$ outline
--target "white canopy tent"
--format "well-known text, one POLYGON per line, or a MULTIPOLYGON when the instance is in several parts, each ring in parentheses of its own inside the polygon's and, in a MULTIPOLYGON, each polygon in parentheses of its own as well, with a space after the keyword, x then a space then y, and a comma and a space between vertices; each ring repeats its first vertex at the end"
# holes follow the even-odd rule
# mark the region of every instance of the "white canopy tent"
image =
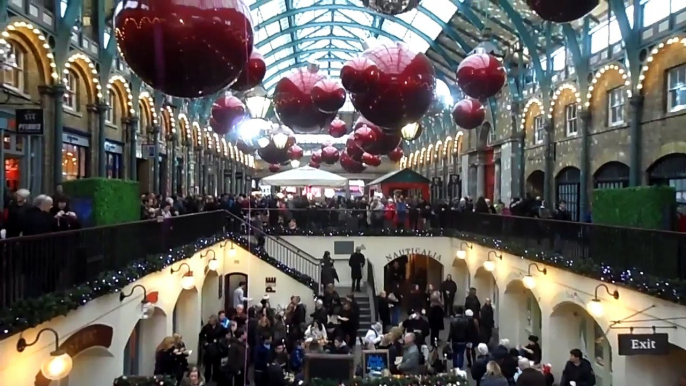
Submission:
POLYGON ((345 187, 348 183, 348 179, 333 173, 307 166, 304 166, 266 177, 261 179, 259 183, 275 186, 293 186, 297 187, 308 186, 335 187, 345 187))

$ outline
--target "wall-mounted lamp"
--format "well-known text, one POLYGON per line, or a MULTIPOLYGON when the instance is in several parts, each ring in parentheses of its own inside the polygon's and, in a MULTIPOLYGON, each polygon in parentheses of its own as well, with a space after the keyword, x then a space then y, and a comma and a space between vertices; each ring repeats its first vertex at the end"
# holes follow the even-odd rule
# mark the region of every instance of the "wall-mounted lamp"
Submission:
POLYGON ((209 255, 210 251, 211 252, 213 257, 208 261, 208 263, 207 268, 212 271, 216 271, 217 270, 219 265, 219 261, 216 258, 216 254, 214 250, 210 249, 203 254, 199 257, 203 258, 209 255))
POLYGON ((462 260, 466 259, 467 255, 467 253, 465 249, 462 248, 465 247, 469 249, 473 249, 473 246, 463 241, 460 245, 460 249, 457 251, 456 256, 457 258, 462 260))
POLYGON ((536 281, 534 277, 532 276, 531 272, 531 268, 535 266, 536 270, 544 275, 547 275, 547 268, 543 267, 541 269, 537 263, 531 263, 528 267, 527 275, 522 279, 524 286, 529 289, 533 289, 536 285, 536 281))
POLYGON ((69 354, 59 348, 59 334, 53 329, 49 328, 45 328, 39 331, 34 341, 29 343, 23 338, 19 339, 16 346, 17 351, 21 353, 28 347, 35 345, 38 341, 43 332, 51 332, 55 337, 55 350, 50 353, 50 358, 43 362, 41 369, 42 374, 49 380, 59 380, 69 375, 73 365, 73 361, 69 354))
POLYGON ((595 289, 594 293, 594 297, 587 305, 587 310, 591 316, 598 318, 604 316, 604 308, 598 296, 598 289, 602 287, 606 290, 607 294, 617 300, 619 299, 619 292, 616 290, 611 292, 606 284, 599 284, 595 289))
POLYGON ((494 255, 496 259, 502 260, 502 252, 500 255, 497 251, 492 250, 488 252, 487 259, 484 263, 483 265, 484 269, 490 272, 494 270, 496 266, 496 262, 490 258, 491 254, 493 254, 494 255))
POLYGON ((187 272, 183 276, 181 280, 181 285, 184 290, 189 290, 195 287, 195 285, 193 273, 190 267, 187 263, 182 263, 178 269, 171 268, 171 274, 182 271, 181 270, 184 266, 187 268, 187 272))
POLYGON ((237 253, 233 242, 231 242, 231 244, 230 248, 228 252, 230 258, 232 258, 236 257, 237 253))
POLYGON ((132 287, 128 295, 120 291, 120 302, 129 297, 132 296, 136 289, 137 288, 141 288, 143 292, 143 298, 141 302, 141 314, 140 319, 148 319, 153 315, 154 311, 154 306, 148 301, 147 296, 147 289, 143 285, 137 284, 132 287))

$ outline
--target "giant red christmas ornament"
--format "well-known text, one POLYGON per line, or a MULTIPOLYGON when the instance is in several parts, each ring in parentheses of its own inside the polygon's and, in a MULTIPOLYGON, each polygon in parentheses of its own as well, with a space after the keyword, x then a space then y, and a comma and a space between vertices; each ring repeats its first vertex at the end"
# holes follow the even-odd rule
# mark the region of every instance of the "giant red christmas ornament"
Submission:
POLYGON ((313 152, 311 156, 311 162, 313 162, 319 164, 322 162, 322 151, 320 150, 316 150, 318 151, 313 152))
POLYGON ((332 121, 329 127, 329 135, 330 135, 334 138, 340 138, 344 136, 347 132, 347 130, 346 123, 342 120, 337 118, 332 121))
POLYGON ((326 78, 316 83, 311 90, 311 96, 314 104, 321 112, 333 113, 337 112, 345 104, 346 98, 346 93, 344 88, 339 83, 332 79, 326 78))
POLYGON ((295 70, 285 77, 279 80, 275 88, 273 102, 275 110, 282 122, 287 126, 298 132, 312 132, 317 131, 326 126, 335 118, 335 113, 324 113, 317 108, 312 99, 311 91, 314 85, 325 77, 307 68, 301 68, 295 70))
POLYGON ((427 111, 433 99, 435 83, 435 72, 428 58, 422 53, 411 52, 404 43, 389 43, 372 48, 364 52, 363 56, 373 62, 378 69, 378 79, 371 84, 368 91, 355 93, 350 96, 355 108, 372 123, 390 130, 398 131, 408 123, 415 122, 422 118, 427 111))
POLYGON ((479 53, 470 55, 463 60, 458 67, 456 75, 458 85, 465 94, 473 98, 483 100, 494 96, 504 87, 506 80, 506 72, 501 61, 491 55, 483 53, 479 53))
POLYGON ((402 149, 403 148, 397 147, 396 148, 387 154, 387 155, 389 159, 390 160, 395 163, 399 162, 402 158, 404 154, 404 153, 402 149))
POLYGON ((346 152, 352 157, 359 160, 364 152, 355 142, 354 138, 354 134, 350 134, 347 139, 346 141, 346 145, 345 152, 346 152))
POLYGON ((303 149, 299 146, 298 145, 294 145, 290 147, 289 146, 287 153, 289 159, 292 160, 299 160, 303 157, 304 153, 303 149))
POLYGON ((340 164, 343 169, 347 172, 352 173, 359 173, 363 172, 366 168, 362 163, 352 158, 347 152, 342 152, 340 159, 340 164))
POLYGON ((259 85, 262 81, 266 73, 266 64, 262 55, 254 49, 243 70, 235 83, 231 85, 230 89, 237 91, 247 91, 259 85))
POLYGON ((353 132, 353 138, 355 143, 358 147, 363 148, 371 144, 372 143, 377 141, 378 136, 377 131, 373 130, 370 126, 362 125, 353 132))
POLYGON ((258 154, 262 160, 270 164, 283 164, 289 160, 288 153, 288 148, 280 149, 276 147, 272 141, 265 147, 258 150, 258 154))
POLYGON ((599 5, 599 0, 525 0, 530 9, 544 20, 559 23, 568 23, 579 19, 590 13, 593 9, 599 5))
POLYGON ((226 95, 217 99, 212 106, 212 114, 210 124, 214 132, 220 135, 225 135, 234 128, 236 124, 246 116, 246 107, 241 100, 236 97, 230 95, 226 95))
POLYGON ((458 102, 454 107, 452 111, 453 120, 457 126, 469 130, 479 127, 485 121, 485 109, 479 101, 471 99, 466 99, 458 102))
POLYGON ((273 173, 276 173, 280 171, 281 170, 281 166, 277 164, 272 164, 270 165, 269 166, 269 171, 273 173))
POLYGON ((352 93, 361 93, 368 92, 373 85, 375 85, 379 78, 379 73, 378 68, 373 61, 364 56, 353 58, 353 59, 344 64, 340 72, 341 83, 345 89, 352 93))
POLYGON ((378 156, 373 155, 368 153, 364 153, 361 159, 363 163, 369 166, 376 167, 380 165, 381 165, 381 158, 378 156))
POLYGON ((328 146, 321 150, 321 161, 327 164, 332 165, 338 161, 340 156, 340 155, 339 151, 334 147, 332 146, 328 146))
POLYGON ((179 1, 167 0, 123 2, 123 7, 115 16, 115 34, 119 50, 130 68, 146 83, 168 95, 186 98, 197 98, 213 94, 236 81, 253 51, 253 30, 249 7, 241 0, 209 4, 200 0, 179 1))
POLYGON ((370 122, 363 117, 360 117, 356 122, 354 126, 356 129, 354 133, 357 135, 359 129, 366 128, 372 129, 370 134, 366 130, 363 130, 364 136, 358 141, 356 137, 356 144, 364 151, 373 155, 384 155, 396 148, 402 140, 401 132, 384 130, 380 127, 370 122))
POLYGON ((308 164, 308 166, 313 168, 318 169, 320 168, 320 164, 318 163, 316 163, 312 161, 311 160, 308 164))

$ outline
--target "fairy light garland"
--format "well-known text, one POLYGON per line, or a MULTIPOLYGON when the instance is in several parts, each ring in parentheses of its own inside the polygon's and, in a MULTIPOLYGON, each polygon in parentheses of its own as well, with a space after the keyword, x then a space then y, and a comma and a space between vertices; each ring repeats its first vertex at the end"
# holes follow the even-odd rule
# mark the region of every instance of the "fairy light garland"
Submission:
MULTIPOLYGON (((27 31, 35 36, 39 41, 46 57, 49 62, 49 66, 52 71, 50 75, 55 82, 59 79, 59 75, 57 71, 57 66, 54 60, 54 55, 50 46, 45 36, 41 30, 30 23, 21 21, 17 21, 8 25, 2 33, 2 37, 0 40, 0 45, 8 48, 9 50, 9 44, 6 39, 11 37, 13 33, 17 33, 17 30, 27 31)), ((4 53, 3 50, 0 49, 0 53, 4 53)))
POLYGON ((592 100, 593 92, 597 84, 602 77, 607 73, 614 72, 620 75, 624 81, 624 86, 627 87, 627 96, 630 97, 632 96, 631 88, 630 73, 621 66, 617 64, 607 64, 595 73, 595 74, 588 89, 587 98, 585 105, 586 107, 590 107, 592 100))
POLYGON ((581 95, 577 88, 575 84, 569 83, 565 83, 560 86, 554 93, 549 111, 548 118, 552 119, 554 111, 555 106, 558 100, 562 95, 566 91, 573 92, 576 99, 577 105, 580 105, 582 101, 581 99, 581 95))
POLYGON ((441 151, 443 144, 444 143, 440 140, 439 139, 435 145, 434 159, 440 158, 439 157, 440 155, 444 155, 441 151))
POLYGON ((526 130, 526 117, 533 105, 537 105, 542 112, 544 110, 543 103, 537 98, 532 98, 527 101, 527 102, 524 107, 520 118, 520 128, 522 132, 526 130))
POLYGON ((445 157, 447 157, 449 150, 453 141, 453 139, 451 136, 447 136, 445 139, 445 144, 443 148, 443 152, 445 157))
POLYGON ((143 101, 147 103, 147 107, 151 114, 152 120, 152 124, 154 125, 159 125, 158 116, 154 108, 154 100, 150 93, 146 91, 143 91, 139 96, 139 101, 143 101))
POLYGON ((179 125, 181 129, 181 136, 185 136, 187 139, 192 140, 189 129, 189 120, 185 113, 181 113, 178 115, 178 119, 179 125))
POLYGON ((128 111, 131 115, 135 114, 133 103, 133 96, 129 84, 123 76, 119 75, 113 75, 108 81, 107 88, 109 93, 114 92, 113 89, 117 83, 121 84, 125 91, 127 100, 126 102, 128 111))
MULTIPOLYGON (((65 68, 63 71, 64 75, 68 74, 70 70, 73 65, 79 63, 87 67, 91 74, 91 79, 94 85, 97 97, 99 100, 103 98, 102 87, 99 82, 98 73, 94 63, 89 57, 81 53, 76 53, 69 57, 65 64, 65 68)), ((67 86, 68 82, 66 78, 62 81, 67 86)))
POLYGON ((646 64, 641 69, 637 86, 636 86, 638 90, 642 90, 644 81, 646 77, 645 74, 650 68, 651 63, 655 60, 655 56, 665 49, 665 48, 679 43, 686 48, 686 38, 673 37, 665 42, 659 43, 656 47, 652 49, 649 55, 646 60, 646 64))
POLYGON ((200 146, 199 141, 202 141, 201 134, 201 129, 199 124, 197 121, 193 121, 191 126, 192 128, 191 133, 192 131, 193 145, 196 146, 200 146))
POLYGON ((427 149, 427 151, 425 155, 426 158, 423 160, 426 162, 430 162, 433 157, 434 151, 433 153, 434 148, 434 144, 430 144, 427 149))

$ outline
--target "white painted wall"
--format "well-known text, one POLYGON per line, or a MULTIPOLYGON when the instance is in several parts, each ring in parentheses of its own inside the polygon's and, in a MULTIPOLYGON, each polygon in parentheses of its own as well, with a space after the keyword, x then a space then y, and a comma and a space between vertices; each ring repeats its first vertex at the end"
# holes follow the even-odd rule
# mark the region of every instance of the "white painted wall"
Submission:
MULTIPOLYGON (((173 309, 177 308, 177 332, 183 334, 187 347, 195 349, 191 361, 195 360, 198 335, 201 327, 201 308, 204 304, 207 313, 215 314, 223 308, 224 300, 218 293, 218 277, 213 273, 205 280, 205 268, 212 254, 201 258, 199 253, 183 262, 188 263, 194 273, 196 288, 189 291, 182 291, 180 280, 185 268, 180 272, 172 275, 169 268, 157 273, 149 275, 133 284, 143 284, 149 292, 158 291, 159 295, 154 317, 140 322, 140 352, 139 373, 151 375, 154 367, 154 350, 163 338, 173 334, 173 309)), ((31 342, 41 328, 50 327, 59 332, 61 342, 87 325, 102 324, 113 326, 114 332, 111 348, 107 349, 97 347, 85 351, 74 358, 74 367, 67 383, 72 386, 95 385, 94 380, 98 380, 97 385, 109 385, 114 378, 122 375, 124 366, 124 350, 131 334, 139 320, 142 292, 138 288, 134 295, 120 302, 118 293, 98 298, 80 309, 24 332, 22 336, 31 342)), ((299 294, 309 310, 314 307, 310 289, 236 246, 237 256, 231 259, 228 252, 229 246, 223 247, 216 245, 207 249, 214 250, 220 262, 218 273, 224 275, 233 272, 241 272, 249 275, 249 292, 258 303, 264 293, 265 277, 277 277, 277 292, 270 295, 274 307, 278 304, 286 305, 291 295, 299 294)), ((54 348, 54 340, 50 334, 43 334, 36 345, 28 348, 22 353, 16 352, 16 343, 20 336, 16 335, 0 342, 0 385, 33 386, 41 364, 54 348)), ((130 292, 131 284, 124 292, 130 292)), ((182 262, 178 262, 173 267, 178 267, 182 262)))

